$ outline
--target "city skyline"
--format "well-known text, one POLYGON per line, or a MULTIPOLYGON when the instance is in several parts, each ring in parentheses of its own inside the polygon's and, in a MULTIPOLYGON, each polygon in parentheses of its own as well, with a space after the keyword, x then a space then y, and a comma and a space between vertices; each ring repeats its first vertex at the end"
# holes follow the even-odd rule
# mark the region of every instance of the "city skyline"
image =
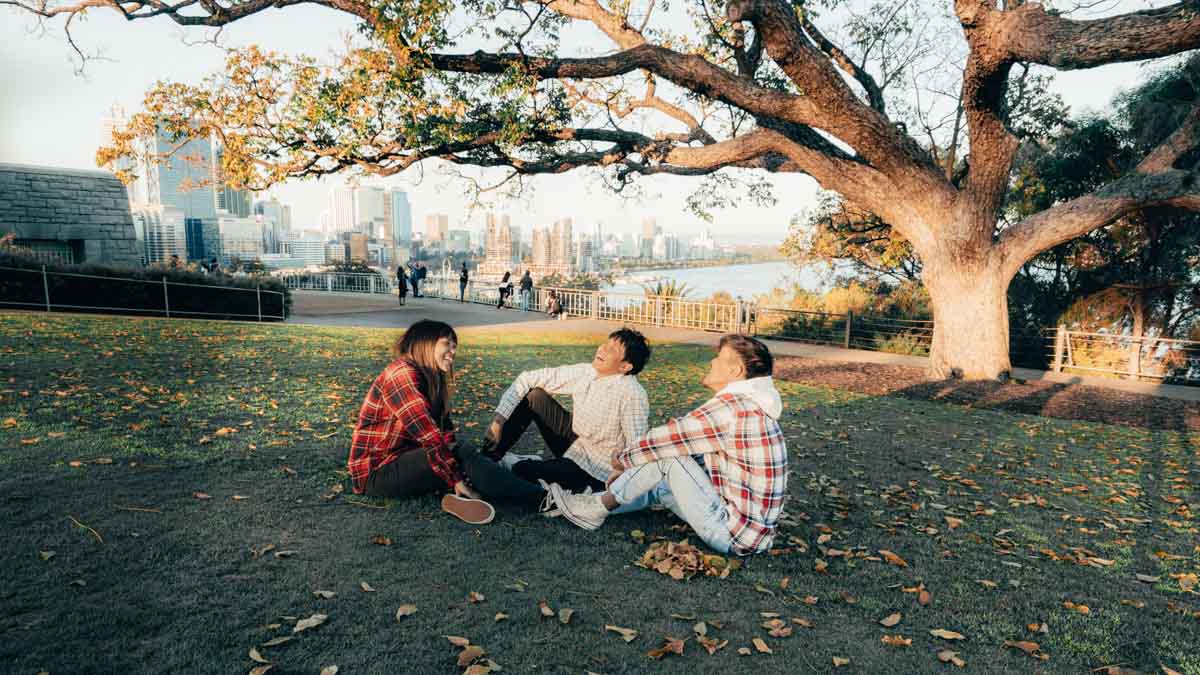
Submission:
MULTIPOLYGON (((0 54, 10 67, 0 74, 0 90, 22 92, 22 96, 0 99, 0 162, 95 170, 94 154, 101 141, 100 119, 114 103, 138 111, 144 91, 157 79, 195 82, 218 69, 225 52, 207 45, 185 46, 182 29, 170 34, 136 30, 109 13, 99 13, 74 29, 75 39, 92 51, 101 47, 114 62, 94 61, 88 64, 85 79, 77 76, 69 59, 71 52, 60 31, 52 29, 43 40, 26 34, 29 18, 6 13, 16 19, 0 23, 0 54)), ((711 229, 715 238, 784 238, 790 218, 812 205, 817 186, 811 179, 798 175, 768 176, 780 201, 773 208, 744 203, 737 207, 714 210, 712 225, 685 211, 684 200, 700 183, 694 179, 662 176, 640 179, 647 192, 643 202, 629 202, 610 193, 586 173, 574 172, 559 176, 537 176, 530 181, 532 191, 517 200, 470 210, 461 183, 438 175, 436 161, 415 167, 397 178, 362 183, 406 190, 416 223, 432 211, 451 215, 450 229, 479 230, 472 221, 487 210, 509 214, 521 227, 546 226, 565 216, 584 223, 577 205, 587 204, 587 219, 602 222, 607 231, 636 231, 643 218, 654 217, 664 230, 687 235, 711 229)), ((342 34, 355 30, 350 17, 312 7, 300 6, 289 10, 289 31, 262 32, 268 18, 254 17, 225 29, 222 44, 239 47, 253 42, 288 53, 320 56, 339 46, 342 34)), ((1122 83, 1133 84, 1139 77, 1138 66, 1128 64, 1060 74, 1055 87, 1076 113, 1103 109, 1122 83)), ((296 229, 318 228, 329 188, 343 181, 335 179, 285 184, 267 192, 292 206, 296 229)), ((496 171, 471 171, 471 175, 495 181, 496 171)), ((186 31, 189 40, 202 35, 203 31, 186 31)))

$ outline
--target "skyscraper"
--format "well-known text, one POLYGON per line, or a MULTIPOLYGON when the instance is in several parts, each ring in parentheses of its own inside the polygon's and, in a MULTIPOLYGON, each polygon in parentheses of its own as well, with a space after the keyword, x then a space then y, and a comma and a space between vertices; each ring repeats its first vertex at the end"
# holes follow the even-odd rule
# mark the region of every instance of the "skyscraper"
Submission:
POLYGON ((330 229, 326 236, 333 238, 343 232, 353 231, 356 223, 354 195, 352 189, 344 186, 332 188, 330 192, 330 206, 329 210, 330 218, 329 223, 330 229))
POLYGON ((504 272, 513 270, 514 265, 513 232, 507 215, 497 218, 494 214, 488 213, 486 219, 485 244, 485 258, 478 268, 478 274, 482 276, 502 276, 504 272))
POLYGON ((385 193, 384 188, 373 186, 358 186, 353 189, 354 217, 355 225, 353 229, 366 235, 370 239, 382 237, 385 226, 384 209, 385 193))
POLYGON ((427 214, 425 218, 425 226, 424 241, 427 242, 444 240, 448 232, 448 216, 445 214, 436 213, 432 214, 427 214))
POLYGON ((411 205, 406 194, 403 190, 393 189, 390 193, 392 232, 392 238, 397 247, 407 247, 411 245, 413 230, 411 205))

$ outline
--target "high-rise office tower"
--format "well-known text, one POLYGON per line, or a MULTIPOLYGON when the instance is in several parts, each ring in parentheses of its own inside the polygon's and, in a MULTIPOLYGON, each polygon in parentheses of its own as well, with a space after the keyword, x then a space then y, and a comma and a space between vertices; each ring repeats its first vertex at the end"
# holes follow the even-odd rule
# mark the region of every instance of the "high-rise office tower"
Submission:
POLYGON ((448 215, 444 214, 436 213, 425 215, 425 225, 424 242, 440 241, 445 239, 449 229, 448 222, 448 215))

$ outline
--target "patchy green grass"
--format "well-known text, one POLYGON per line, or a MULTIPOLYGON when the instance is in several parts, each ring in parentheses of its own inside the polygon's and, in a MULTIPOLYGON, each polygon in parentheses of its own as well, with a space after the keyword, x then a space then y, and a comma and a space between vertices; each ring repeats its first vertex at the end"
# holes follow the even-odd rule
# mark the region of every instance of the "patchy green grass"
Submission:
MULTIPOLYGON (((783 384, 792 474, 787 517, 774 554, 752 559, 727 579, 695 578, 680 582, 633 565, 647 546, 630 533, 681 540, 684 527, 663 512, 619 517, 592 534, 537 515, 505 509, 487 528, 472 528, 439 513, 435 497, 389 502, 331 493, 345 482, 344 459, 358 404, 386 357, 393 331, 12 314, 0 317, 0 498, 6 538, 0 550, 0 661, 5 672, 248 672, 253 646, 281 673, 314 673, 336 663, 343 673, 441 673, 461 671, 445 635, 466 636, 509 672, 831 672, 835 657, 849 659, 848 671, 901 673, 958 671, 936 658, 940 649, 956 650, 971 672, 1084 672, 1105 666, 1200 673, 1200 597, 1183 589, 1200 567, 1196 513, 1200 508, 1198 438, 1183 434, 1049 419, 783 384), (763 612, 812 622, 786 637, 768 636, 763 612), (329 619, 277 647, 260 646, 316 612, 329 619), (654 662, 646 655, 667 637, 688 638, 683 654, 654 662), (698 621, 728 646, 710 657, 692 636, 698 621), (569 624, 540 615, 540 602, 575 610, 569 624), (1005 645, 1006 641, 1035 641, 1044 661, 1005 645), (627 644, 605 625, 636 629, 639 637, 627 644), (932 629, 956 631, 966 640, 950 642, 930 635, 932 629), (773 653, 738 654, 761 638, 773 653), (912 638, 906 648, 885 645, 885 634, 912 638), (894 551, 908 566, 886 563, 879 550, 894 551), (889 629, 877 621, 897 611, 903 618, 889 629), (396 609, 416 604, 417 612, 397 621, 396 609), (390 547, 370 543, 375 534, 391 538, 390 547)), ((572 337, 463 331, 459 357, 458 419, 465 442, 477 442, 503 387, 522 369, 587 359, 595 341, 572 337)), ((696 346, 662 345, 643 376, 657 422, 706 398, 698 383, 709 354, 696 346)))

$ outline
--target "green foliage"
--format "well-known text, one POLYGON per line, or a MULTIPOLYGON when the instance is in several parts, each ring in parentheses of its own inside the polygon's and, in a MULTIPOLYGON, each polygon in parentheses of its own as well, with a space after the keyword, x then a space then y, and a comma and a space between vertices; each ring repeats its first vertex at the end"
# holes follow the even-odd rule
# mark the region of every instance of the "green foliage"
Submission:
POLYGON ((577 274, 569 276, 563 275, 556 272, 538 279, 537 284, 542 287, 582 290, 598 290, 612 283, 613 276, 609 273, 597 274, 577 274))

